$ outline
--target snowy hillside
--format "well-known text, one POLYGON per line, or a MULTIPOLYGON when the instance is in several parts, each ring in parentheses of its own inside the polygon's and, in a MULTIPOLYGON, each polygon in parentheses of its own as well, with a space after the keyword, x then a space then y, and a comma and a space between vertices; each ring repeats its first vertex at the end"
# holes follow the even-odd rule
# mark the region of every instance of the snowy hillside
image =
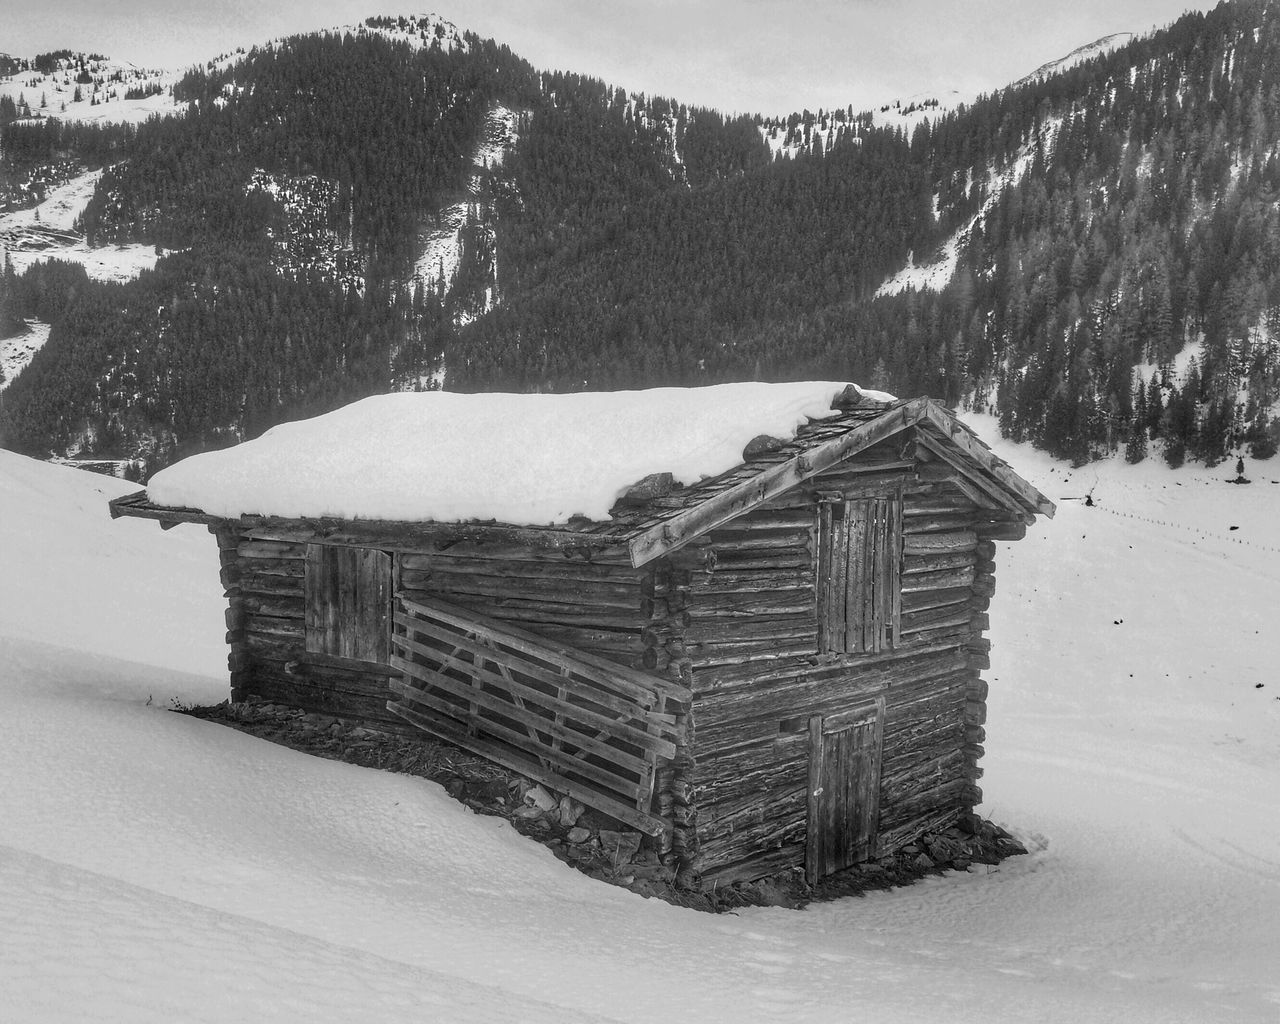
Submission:
MULTIPOLYGON (((0 514, 12 539, 0 551, 0 690, 8 724, 0 758, 0 963, 6 1019, 25 1022, 289 1019, 315 1021, 649 1021, 676 1016, 704 1021, 893 1021, 1262 1024, 1280 1016, 1279 742, 1280 462, 1248 464, 1249 486, 1228 486, 1219 470, 1101 463, 1073 472, 1029 449, 996 449, 1059 504, 1058 516, 999 551, 983 813, 1017 833, 1034 852, 994 868, 949 875, 903 890, 790 911, 755 909, 717 918, 671 907, 586 879, 496 819, 476 816, 428 782, 317 759, 166 710, 171 700, 214 703, 226 694, 216 547, 204 529, 107 519, 105 499, 128 485, 0 453, 0 514)), ((993 422, 974 423, 991 440, 993 422)))
POLYGON ((180 109, 174 101, 171 89, 182 73, 141 68, 126 62, 115 62, 102 55, 64 52, 54 58, 28 62, 28 68, 0 78, 0 96, 13 101, 20 117, 35 120, 51 118, 72 122, 125 123, 135 124, 157 115, 169 115, 180 109))
POLYGON ((34 263, 54 259, 81 264, 90 277, 97 280, 122 282, 136 278, 141 271, 153 267, 158 257, 154 245, 126 244, 91 247, 77 227, 77 221, 91 198, 103 172, 99 169, 81 174, 51 190, 45 200, 35 207, 0 214, 0 256, 7 256, 17 273, 21 273, 34 263))

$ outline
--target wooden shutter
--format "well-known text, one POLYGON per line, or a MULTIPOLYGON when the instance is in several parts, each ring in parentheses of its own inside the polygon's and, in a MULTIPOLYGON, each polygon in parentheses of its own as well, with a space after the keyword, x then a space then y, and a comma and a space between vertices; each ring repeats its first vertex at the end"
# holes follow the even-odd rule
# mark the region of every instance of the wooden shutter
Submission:
POLYGON ((364 548, 307 544, 305 560, 305 644, 307 652, 382 664, 389 664, 391 623, 391 556, 383 551, 364 548))
POLYGON ((902 530, 901 525, 901 501, 896 498, 875 498, 852 501, 832 501, 819 504, 818 555, 818 611, 820 650, 825 653, 873 653, 893 648, 899 639, 900 623, 902 530))
POLYGON ((806 860, 806 873, 811 884, 826 875, 876 856, 879 815, 879 796, 883 740, 884 698, 870 705, 835 715, 810 718, 810 758, 806 860))

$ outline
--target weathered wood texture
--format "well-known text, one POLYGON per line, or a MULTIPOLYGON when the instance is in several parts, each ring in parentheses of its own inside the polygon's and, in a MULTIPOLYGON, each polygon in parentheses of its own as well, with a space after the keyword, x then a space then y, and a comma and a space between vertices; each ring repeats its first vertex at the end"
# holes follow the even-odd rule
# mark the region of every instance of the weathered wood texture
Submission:
MULTIPOLYGON (((832 716, 882 696, 885 706, 877 833, 880 853, 901 847, 926 830, 947 823, 976 802, 980 728, 985 718, 985 683, 979 696, 974 659, 985 659, 985 608, 993 583, 989 538, 1011 529, 1009 512, 977 506, 944 492, 914 493, 903 487, 900 630, 895 649, 876 654, 822 657, 816 633, 798 631, 772 643, 738 647, 731 659, 694 645, 694 761, 689 774, 697 835, 694 845, 703 884, 725 883, 804 863, 809 827, 810 716, 832 716)), ((768 568, 723 571, 716 530, 689 589, 690 635, 710 632, 701 621, 704 605, 718 619, 748 620, 798 614, 808 596, 809 550, 800 543, 769 548, 775 558, 768 568), (768 588, 750 591, 757 580, 768 588)), ((803 514, 774 505, 732 523, 738 535, 750 532, 753 516, 803 514)), ((761 534, 785 529, 787 523, 776 519, 761 534)), ((827 490, 822 497, 837 500, 841 492, 827 490)))
POLYGON ((441 601, 417 602, 400 598, 395 616, 393 664, 401 673, 390 685, 402 699, 388 708, 428 732, 537 779, 653 836, 670 829, 670 823, 651 811, 656 768, 676 755, 689 692, 675 684, 628 670, 441 601))
POLYGON ((568 558, 559 552, 472 547, 400 554, 398 591, 411 600, 436 598, 470 609, 635 669, 656 667, 645 663, 646 641, 642 632, 650 620, 654 572, 652 568, 634 569, 625 563, 568 558))
POLYGON ((304 566, 304 613, 306 649, 313 653, 386 665, 390 654, 392 582, 391 555, 378 550, 312 544, 306 546, 304 566))
POLYGON ((805 871, 810 882, 877 855, 881 764, 886 700, 882 696, 867 707, 829 716, 811 716, 809 726, 807 824, 805 871))

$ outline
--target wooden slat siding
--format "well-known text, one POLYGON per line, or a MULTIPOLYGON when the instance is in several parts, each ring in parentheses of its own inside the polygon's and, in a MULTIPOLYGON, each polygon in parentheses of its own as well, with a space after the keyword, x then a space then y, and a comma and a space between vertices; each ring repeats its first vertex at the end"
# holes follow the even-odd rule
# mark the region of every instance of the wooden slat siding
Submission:
POLYGON ((582 802, 647 834, 657 836, 670 830, 670 824, 652 815, 638 813, 629 805, 606 797, 572 779, 566 778, 548 769, 541 763, 515 754, 507 747, 470 734, 432 716, 423 714, 410 706, 390 705, 396 715, 413 725, 419 730, 428 732, 464 749, 468 749, 486 758, 576 798, 582 802))
MULTIPOLYGON (((568 716, 581 725, 604 731, 617 731, 617 712, 594 696, 589 700, 571 692, 564 693, 563 678, 549 682, 550 673, 536 676, 522 668, 521 674, 534 678, 545 686, 557 686, 552 692, 522 684, 510 674, 488 669, 483 653, 469 658, 452 655, 413 639, 415 626, 405 636, 397 635, 396 644, 411 654, 420 654, 439 664, 440 670, 431 678, 431 685, 467 701, 476 702, 505 713, 511 710, 516 698, 531 701, 552 713, 551 719, 534 727, 562 740, 571 740, 583 749, 592 750, 604 756, 616 756, 620 764, 643 772, 648 762, 645 757, 632 755, 620 746, 605 746, 580 729, 573 731, 562 724, 568 716), (483 685, 500 686, 511 700, 488 699, 483 692, 483 685), (446 674, 450 670, 471 677, 462 681, 446 674)), ((631 730, 619 738, 626 746, 667 758, 675 755, 675 742, 646 732, 631 730)), ((412 663, 406 668, 404 659, 393 655, 393 666, 412 673, 412 663)), ((678 735, 678 729, 664 721, 666 735, 678 735)), ((674 716, 653 716, 665 720, 674 716)), ((653 722, 652 728, 660 728, 659 722, 653 722)))
POLYGON ((402 602, 405 609, 463 629, 481 628, 490 634, 501 636, 503 644, 539 658, 554 658, 575 663, 574 668, 598 685, 633 699, 644 708, 654 707, 665 699, 686 702, 692 694, 686 687, 591 656, 481 614, 449 606, 442 601, 402 602))
MULTIPOLYGON (((628 823, 641 822, 651 835, 669 831, 671 823, 651 813, 655 762, 674 757, 684 724, 675 715, 690 692, 672 681, 630 673, 625 668, 589 658, 492 620, 434 602, 426 604, 402 600, 396 619, 394 664, 404 676, 391 685, 414 708, 414 723, 480 753, 512 768, 515 760, 540 764, 541 778, 555 777, 554 785, 608 814, 629 807, 628 823)), ((405 709, 404 703, 388 705, 396 714, 405 709)))

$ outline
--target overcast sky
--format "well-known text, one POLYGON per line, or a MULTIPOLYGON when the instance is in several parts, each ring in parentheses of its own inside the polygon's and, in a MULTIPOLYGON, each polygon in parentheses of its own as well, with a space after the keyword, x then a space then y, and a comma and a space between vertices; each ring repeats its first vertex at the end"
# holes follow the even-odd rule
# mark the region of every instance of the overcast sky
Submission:
POLYGON ((1071 0, 1050 2, 1002 0, 439 0, 425 7, 401 6, 391 0, 47 0, 6 13, 0 33, 0 50, 24 57, 55 49, 95 50, 115 58, 155 67, 184 67, 237 47, 296 32, 353 23, 377 13, 438 13, 460 27, 505 43, 537 67, 580 71, 629 89, 723 110, 772 114, 851 105, 862 110, 893 99, 954 89, 966 97, 1002 86, 1079 46, 1115 32, 1143 33, 1173 21, 1186 10, 1213 6, 1182 0, 1071 0))

